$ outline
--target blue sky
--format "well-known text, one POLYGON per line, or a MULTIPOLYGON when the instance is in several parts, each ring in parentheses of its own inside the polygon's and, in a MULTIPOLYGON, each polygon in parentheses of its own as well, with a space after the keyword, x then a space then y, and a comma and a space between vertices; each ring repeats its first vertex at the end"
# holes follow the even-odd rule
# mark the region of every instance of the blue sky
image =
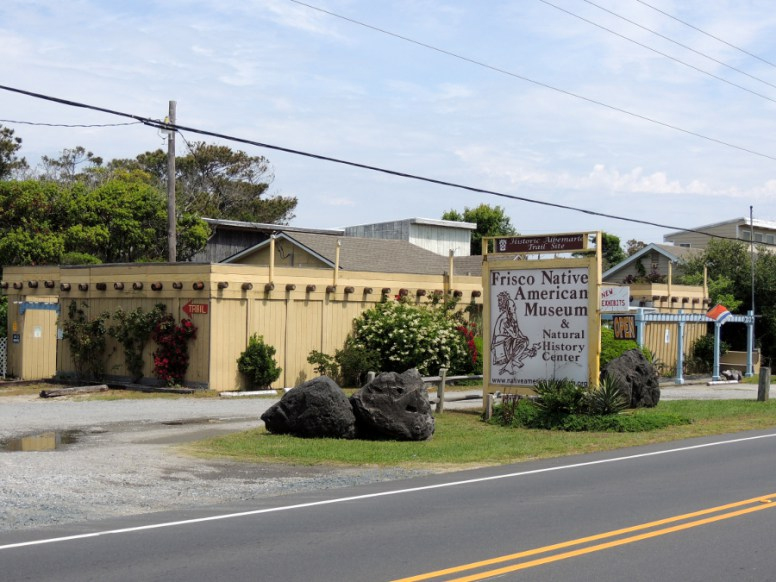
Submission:
MULTIPOLYGON (((537 200, 680 227, 692 227, 747 215, 752 204, 756 218, 776 221, 776 61, 776 12, 770 2, 713 0, 487 0, 478 2, 453 0, 310 0, 315 6, 493 67, 488 68, 360 26, 288 0, 195 1, 5 0, 0 4, 0 84, 162 120, 171 99, 177 101, 178 123, 266 143, 537 200), (649 4, 770 62, 755 58, 669 18, 649 4), (603 8, 692 48, 693 52, 619 18, 603 8), (644 48, 601 28, 607 28, 655 50, 644 48)), ((662 243, 663 229, 398 178, 269 150, 231 144, 254 155, 266 155, 274 170, 273 192, 299 198, 294 225, 325 228, 413 217, 440 218, 444 211, 484 203, 502 205, 518 230, 526 234, 602 229, 622 238, 662 243)), ((15 129, 29 163, 79 144, 105 158, 128 157, 166 145, 157 130, 142 126, 107 128, 53 128, 0 122, 15 129)), ((123 119, 0 91, 0 120, 76 124, 117 123, 123 119)))

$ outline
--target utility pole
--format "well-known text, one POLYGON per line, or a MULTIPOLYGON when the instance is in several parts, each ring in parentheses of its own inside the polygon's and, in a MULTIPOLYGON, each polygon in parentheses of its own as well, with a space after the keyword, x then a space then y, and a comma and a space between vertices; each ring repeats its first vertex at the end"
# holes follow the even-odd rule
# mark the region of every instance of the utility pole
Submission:
MULTIPOLYGON (((175 171, 175 130, 171 128, 168 132, 167 187, 167 192, 168 198, 167 202, 168 222, 168 262, 173 263, 177 262, 177 256, 176 247, 177 243, 176 228, 175 171)), ((176 122, 176 101, 170 100, 169 107, 168 124, 174 126, 176 122)))

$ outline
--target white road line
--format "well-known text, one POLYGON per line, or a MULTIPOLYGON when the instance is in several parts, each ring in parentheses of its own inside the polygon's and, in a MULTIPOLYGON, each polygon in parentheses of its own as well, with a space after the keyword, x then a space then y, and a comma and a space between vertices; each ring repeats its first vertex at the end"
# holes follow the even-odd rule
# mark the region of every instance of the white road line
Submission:
POLYGON ((510 473, 417 487, 373 493, 291 505, 177 521, 104 531, 1 545, 0 550, 4 550, 112 535, 122 534, 222 520, 336 504, 411 493, 505 479, 579 468, 689 451, 694 450, 776 437, 776 433, 760 435, 645 453, 533 470, 510 473))

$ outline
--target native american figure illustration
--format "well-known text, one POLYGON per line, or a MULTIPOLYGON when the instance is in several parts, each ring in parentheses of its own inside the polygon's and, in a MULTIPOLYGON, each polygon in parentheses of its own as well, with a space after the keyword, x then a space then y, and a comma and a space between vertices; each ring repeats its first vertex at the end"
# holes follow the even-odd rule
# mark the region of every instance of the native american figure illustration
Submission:
POLYGON ((517 307, 506 291, 501 291, 497 297, 499 315, 494 323, 491 343, 492 361, 494 366, 500 366, 499 375, 506 373, 513 374, 515 365, 519 368, 523 367, 525 358, 534 357, 540 344, 536 343, 529 348, 529 339, 520 329, 517 319, 517 307))

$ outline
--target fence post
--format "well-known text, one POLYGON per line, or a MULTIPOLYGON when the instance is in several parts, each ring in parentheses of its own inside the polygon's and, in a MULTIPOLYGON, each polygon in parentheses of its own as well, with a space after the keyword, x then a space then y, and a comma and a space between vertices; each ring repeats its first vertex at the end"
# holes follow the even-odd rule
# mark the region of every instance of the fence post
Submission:
POLYGON ((7 362, 8 358, 7 351, 7 337, 0 337, 0 377, 5 378, 7 371, 7 362))
POLYGON ((758 380, 758 401, 764 402, 769 400, 769 394, 771 379, 771 371, 770 367, 763 367, 760 368, 758 380))
POLYGON ((747 355, 746 370, 744 374, 745 377, 750 377, 754 375, 753 370, 753 357, 754 335, 754 311, 750 310, 746 314, 751 317, 751 322, 746 322, 747 330, 747 355))
POLYGON ((715 333, 714 340, 714 354, 712 374, 712 381, 720 381, 720 329, 721 325, 718 321, 714 321, 714 329, 715 333))
POLYGON ((438 414, 443 412, 444 408, 444 398, 446 379, 447 368, 441 367, 439 371, 440 381, 437 390, 437 394, 436 413, 438 414))
POLYGON ((488 393, 486 396, 484 418, 486 421, 491 419, 493 415, 494 401, 494 396, 492 393, 488 393))
MULTIPOLYGON (((685 322, 680 318, 677 323, 678 327, 677 338, 677 359, 675 384, 680 385, 684 384, 683 371, 683 367, 684 363, 683 358, 685 322)), ((677 311, 679 315, 683 314, 683 310, 681 309, 677 311)))

